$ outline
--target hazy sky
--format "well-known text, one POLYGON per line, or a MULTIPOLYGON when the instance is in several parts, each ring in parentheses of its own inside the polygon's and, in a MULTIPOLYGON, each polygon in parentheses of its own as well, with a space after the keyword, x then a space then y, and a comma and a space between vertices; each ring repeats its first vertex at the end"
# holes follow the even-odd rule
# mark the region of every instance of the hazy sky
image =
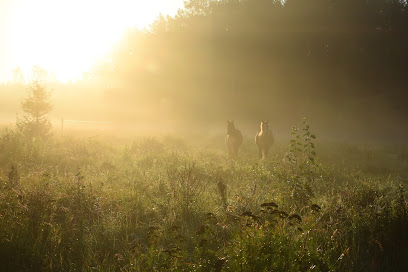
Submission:
POLYGON ((183 0, 0 0, 0 82, 4 82, 12 79, 12 71, 19 66, 26 72, 30 71, 33 65, 39 65, 55 74, 58 80, 67 81, 79 77, 82 73, 90 68, 96 59, 102 57, 120 37, 127 28, 135 26, 142 28, 148 26, 157 16, 160 12, 164 14, 175 14, 179 8, 183 7, 183 0))

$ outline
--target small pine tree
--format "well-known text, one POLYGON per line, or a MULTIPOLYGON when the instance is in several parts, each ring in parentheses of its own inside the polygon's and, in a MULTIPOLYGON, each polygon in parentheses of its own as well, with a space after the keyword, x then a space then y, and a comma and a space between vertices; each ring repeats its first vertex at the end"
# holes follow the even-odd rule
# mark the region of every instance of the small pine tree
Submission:
POLYGON ((22 118, 17 118, 16 124, 19 131, 24 135, 31 138, 40 138, 44 139, 49 136, 52 126, 46 115, 53 109, 52 105, 50 101, 50 95, 44 83, 43 72, 38 66, 33 68, 33 79, 27 91, 27 97, 23 99, 21 103, 24 113, 25 113, 22 118))

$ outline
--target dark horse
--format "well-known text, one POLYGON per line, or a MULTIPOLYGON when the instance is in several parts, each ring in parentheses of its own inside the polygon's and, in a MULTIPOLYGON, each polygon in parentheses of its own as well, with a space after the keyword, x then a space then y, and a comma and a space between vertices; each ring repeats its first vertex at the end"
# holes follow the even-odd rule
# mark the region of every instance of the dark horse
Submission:
POLYGON ((268 121, 262 121, 260 126, 260 130, 257 133, 255 137, 255 142, 257 145, 259 149, 259 156, 261 159, 265 159, 268 157, 268 153, 271 146, 273 145, 274 141, 274 137, 271 131, 268 126, 268 121))
POLYGON ((229 154, 231 158, 235 158, 238 154, 238 150, 241 145, 243 141, 243 137, 241 131, 235 128, 234 123, 233 121, 227 121, 227 131, 226 142, 228 149, 229 154))

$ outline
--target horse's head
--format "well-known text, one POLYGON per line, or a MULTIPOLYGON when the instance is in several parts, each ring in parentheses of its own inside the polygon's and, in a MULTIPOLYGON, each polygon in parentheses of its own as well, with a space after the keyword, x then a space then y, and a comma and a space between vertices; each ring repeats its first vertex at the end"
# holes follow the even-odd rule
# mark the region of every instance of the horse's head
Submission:
POLYGON ((228 121, 227 119, 227 134, 229 134, 235 130, 234 122, 232 121, 228 121))
POLYGON ((261 126, 260 124, 261 131, 267 132, 268 130, 268 125, 269 121, 261 121, 261 126))

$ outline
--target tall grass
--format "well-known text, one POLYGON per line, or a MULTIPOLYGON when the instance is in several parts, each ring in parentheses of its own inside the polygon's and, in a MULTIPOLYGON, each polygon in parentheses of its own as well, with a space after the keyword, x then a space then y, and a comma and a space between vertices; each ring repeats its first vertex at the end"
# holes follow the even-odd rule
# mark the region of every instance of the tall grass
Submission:
MULTIPOLYGON (((0 137, 0 254, 0 270, 5 271, 267 271, 403 271, 407 268, 408 222, 406 194, 407 176, 407 161, 402 157, 403 149, 345 145, 319 145, 305 122, 298 137, 294 133, 294 141, 283 144, 284 148, 274 147, 270 159, 264 162, 257 160, 256 156, 246 155, 236 160, 229 160, 225 150, 202 148, 171 137, 138 139, 126 144, 116 144, 100 138, 54 138, 47 142, 28 142, 11 130, 3 131, 0 137)), ((245 154, 257 153, 254 144, 248 141, 244 143, 245 154)))

